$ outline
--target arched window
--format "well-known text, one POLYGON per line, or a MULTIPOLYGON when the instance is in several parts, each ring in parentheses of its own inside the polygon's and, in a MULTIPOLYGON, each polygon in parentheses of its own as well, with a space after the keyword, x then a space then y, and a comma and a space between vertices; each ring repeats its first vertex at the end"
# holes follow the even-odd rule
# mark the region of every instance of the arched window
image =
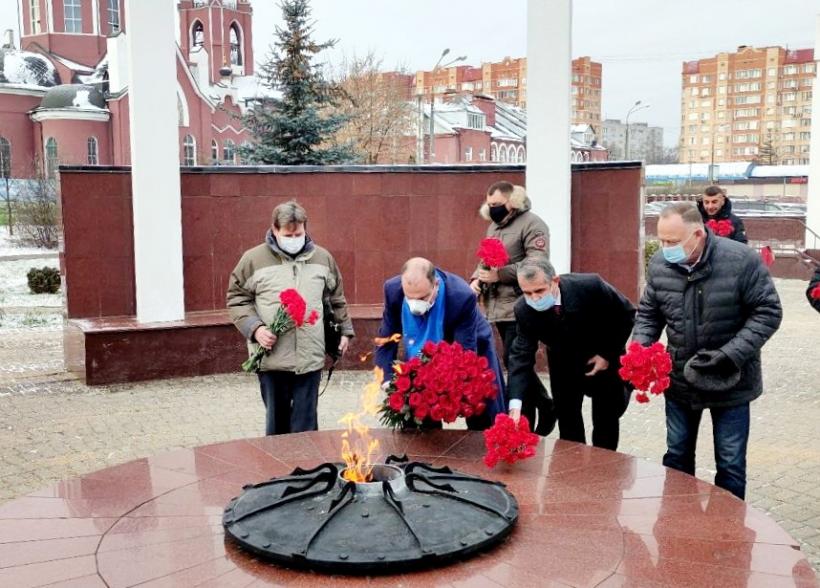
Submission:
POLYGON ((11 156, 11 146, 9 141, 5 137, 0 137, 0 178, 11 178, 11 165, 12 161, 11 156))
POLYGON ((498 148, 497 144, 493 143, 492 145, 491 143, 491 156, 490 161, 495 162, 499 161, 498 160, 498 148))
POLYGON ((219 146, 216 140, 214 139, 211 144, 211 161, 212 165, 219 165, 219 146))
POLYGON ((196 157, 196 139, 191 135, 186 135, 183 144, 183 165, 188 166, 197 166, 196 157))
POLYGON ((65 33, 82 33, 82 13, 81 0, 64 0, 64 13, 65 33))
POLYGON ((526 163, 526 150, 522 147, 520 148, 519 161, 522 163, 526 163))
POLYGON ((204 43, 204 28, 202 22, 198 20, 195 20, 191 28, 191 32, 190 47, 194 48, 202 46, 204 43))
POLYGON ((30 12, 31 32, 34 36, 34 34, 38 34, 42 32, 41 17, 40 9, 39 0, 29 0, 30 6, 30 12))
POLYGON ((237 24, 233 23, 230 28, 229 36, 230 40, 230 61, 232 65, 241 66, 243 63, 241 40, 241 33, 237 24))
POLYGON ((499 161, 503 163, 506 163, 508 159, 507 156, 508 154, 506 145, 502 144, 499 149, 499 161))
POLYGON ((229 164, 234 164, 236 155, 235 143, 232 140, 228 139, 224 141, 223 153, 223 157, 224 163, 229 164))
POLYGON ((57 172, 59 163, 58 154, 58 144, 55 138, 48 138, 45 147, 46 175, 50 178, 54 178, 57 172))
POLYGON ((94 137, 89 137, 87 141, 87 161, 89 165, 98 165, 98 140, 94 137))
POLYGON ((110 33, 116 33, 120 31, 120 11, 119 0, 107 0, 107 10, 109 30, 110 33))

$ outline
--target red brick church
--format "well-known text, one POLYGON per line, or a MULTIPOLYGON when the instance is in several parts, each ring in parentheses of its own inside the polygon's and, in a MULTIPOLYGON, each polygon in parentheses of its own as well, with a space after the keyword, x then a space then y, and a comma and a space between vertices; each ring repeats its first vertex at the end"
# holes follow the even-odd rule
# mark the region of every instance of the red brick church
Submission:
MULTIPOLYGON (((124 0, 18 0, 21 38, 18 47, 12 31, 6 32, 0 54, 0 170, 10 168, 11 178, 28 178, 35 173, 35 162, 42 162, 46 174, 53 174, 59 164, 130 165, 128 39, 124 0)), ((179 156, 181 165, 239 164, 237 147, 250 138, 239 117, 251 102, 265 92, 255 78, 252 45, 252 9, 249 0, 178 0, 177 97, 179 128, 179 156)))

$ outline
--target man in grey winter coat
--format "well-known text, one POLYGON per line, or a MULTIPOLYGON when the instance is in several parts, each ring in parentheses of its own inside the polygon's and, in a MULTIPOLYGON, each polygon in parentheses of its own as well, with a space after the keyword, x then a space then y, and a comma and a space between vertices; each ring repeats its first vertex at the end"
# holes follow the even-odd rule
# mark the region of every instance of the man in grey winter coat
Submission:
POLYGON ((638 309, 633 339, 645 345, 658 341, 665 326, 673 365, 670 388, 666 391, 667 451, 663 459, 665 466, 694 475, 697 434, 703 410, 708 408, 711 413, 717 471, 715 484, 741 498, 745 497, 746 457, 750 418, 750 402, 762 394, 761 348, 779 327, 782 319, 782 308, 771 277, 757 252, 738 242, 716 236, 706 228, 696 207, 687 202, 667 206, 661 213, 657 228, 662 247, 649 261, 647 284, 638 309))

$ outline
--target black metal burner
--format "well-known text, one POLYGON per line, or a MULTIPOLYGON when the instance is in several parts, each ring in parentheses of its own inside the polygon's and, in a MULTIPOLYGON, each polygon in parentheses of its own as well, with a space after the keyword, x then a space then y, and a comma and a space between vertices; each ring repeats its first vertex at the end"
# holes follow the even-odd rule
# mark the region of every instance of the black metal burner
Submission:
POLYGON ((518 502, 502 483, 418 462, 408 462, 406 457, 389 456, 384 464, 374 465, 372 483, 353 483, 342 478, 343 464, 326 463, 310 470, 295 469, 291 475, 244 487, 242 495, 231 500, 224 512, 223 521, 227 536, 249 551, 279 564, 331 573, 390 573, 448 563, 499 543, 510 533, 518 518, 518 502))

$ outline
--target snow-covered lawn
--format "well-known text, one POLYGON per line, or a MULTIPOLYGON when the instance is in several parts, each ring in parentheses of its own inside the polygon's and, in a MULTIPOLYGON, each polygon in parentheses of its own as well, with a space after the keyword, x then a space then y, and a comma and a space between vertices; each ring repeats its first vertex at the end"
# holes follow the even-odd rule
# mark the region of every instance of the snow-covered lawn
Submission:
POLYGON ((13 237, 8 235, 8 228, 6 225, 0 226, 0 257, 25 254, 58 254, 56 249, 48 249, 24 246, 19 245, 16 241, 17 233, 13 237))
POLYGON ((35 307, 61 308, 63 304, 63 295, 62 290, 55 294, 32 294, 28 288, 27 279, 27 273, 32 267, 41 268, 45 266, 52 267, 57 267, 57 260, 47 259, 28 259, 30 260, 0 261, 0 309, 5 309, 11 307, 24 307, 28 308, 35 307))
POLYGON ((21 247, 8 235, 7 227, 3 226, 0 230, 0 330, 41 328, 48 329, 62 328, 63 290, 55 294, 31 294, 27 282, 27 273, 32 267, 41 268, 45 266, 58 267, 57 258, 2 261, 3 256, 27 254, 57 253, 44 249, 21 247))

